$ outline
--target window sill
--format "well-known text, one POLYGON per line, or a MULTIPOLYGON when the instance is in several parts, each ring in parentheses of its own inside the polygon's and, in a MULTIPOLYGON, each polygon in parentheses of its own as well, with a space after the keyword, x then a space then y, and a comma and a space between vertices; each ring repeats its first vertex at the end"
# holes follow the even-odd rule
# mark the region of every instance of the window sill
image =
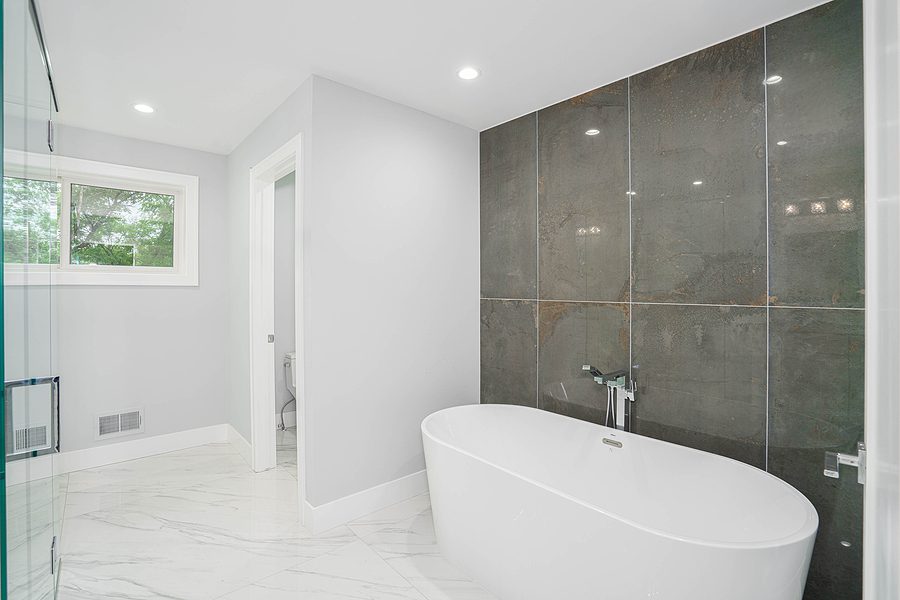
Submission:
POLYGON ((172 269, 159 269, 153 268, 153 272, 143 272, 130 269, 126 272, 118 272, 110 270, 61 270, 57 267, 45 266, 38 266, 28 269, 15 269, 7 266, 4 270, 3 286, 163 286, 199 286, 198 274, 194 272, 178 272, 172 269))

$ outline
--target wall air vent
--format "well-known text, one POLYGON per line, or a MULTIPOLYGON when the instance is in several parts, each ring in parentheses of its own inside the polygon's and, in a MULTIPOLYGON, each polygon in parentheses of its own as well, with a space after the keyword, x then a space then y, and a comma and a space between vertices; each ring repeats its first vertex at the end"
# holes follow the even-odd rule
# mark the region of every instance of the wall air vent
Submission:
POLYGON ((22 452, 46 448, 48 444, 48 429, 46 425, 41 425, 14 430, 14 452, 22 452))
POLYGON ((95 439, 103 439, 135 434, 143 432, 144 428, 143 409, 130 409, 119 413, 111 413, 98 416, 96 420, 95 439))

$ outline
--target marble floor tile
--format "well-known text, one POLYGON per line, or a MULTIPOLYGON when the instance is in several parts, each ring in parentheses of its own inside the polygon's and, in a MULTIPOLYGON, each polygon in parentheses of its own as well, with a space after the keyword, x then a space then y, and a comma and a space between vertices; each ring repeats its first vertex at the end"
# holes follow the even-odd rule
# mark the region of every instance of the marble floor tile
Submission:
POLYGON ((382 528, 363 537, 362 540, 378 553, 381 558, 409 581, 430 600, 496 600, 494 596, 472 581, 444 559, 437 545, 430 507, 411 518, 382 528))
POLYGON ((285 453, 285 461, 265 473, 253 473, 229 444, 214 444, 70 474, 62 532, 62 569, 58 600, 122 598, 135 599, 222 600, 300 598, 332 599, 487 600, 493 598, 443 560, 435 541, 428 494, 417 496, 316 536, 300 526, 295 430, 290 429, 277 435, 278 450, 285 453))
POLYGON ((374 533, 395 524, 409 519, 430 510, 430 498, 428 494, 421 494, 405 501, 398 503, 355 520, 349 523, 348 527, 361 538, 369 534, 374 533))
POLYGON ((278 468, 296 475, 297 465, 297 436, 296 427, 291 427, 284 430, 276 429, 276 461, 278 468))
POLYGON ((426 600, 412 584, 394 570, 371 548, 361 541, 357 541, 334 552, 309 561, 297 567, 286 570, 226 596, 221 600, 253 600, 259 598, 274 600, 302 598, 315 598, 319 600, 357 599, 378 600, 408 599, 413 600, 426 600))

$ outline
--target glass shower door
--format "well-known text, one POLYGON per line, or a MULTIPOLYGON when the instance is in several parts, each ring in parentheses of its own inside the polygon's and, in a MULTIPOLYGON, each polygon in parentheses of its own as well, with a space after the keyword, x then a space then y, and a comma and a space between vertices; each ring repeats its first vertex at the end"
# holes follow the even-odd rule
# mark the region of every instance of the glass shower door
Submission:
POLYGON ((66 479, 54 477, 54 456, 59 448, 58 414, 59 384, 56 369, 54 264, 58 262, 59 246, 57 225, 59 186, 51 165, 50 124, 54 106, 48 68, 38 24, 37 7, 32 0, 3 0, 3 176, 2 199, 3 229, 3 375, 5 471, 5 532, 3 597, 12 600, 53 599, 59 572, 58 547, 66 479))

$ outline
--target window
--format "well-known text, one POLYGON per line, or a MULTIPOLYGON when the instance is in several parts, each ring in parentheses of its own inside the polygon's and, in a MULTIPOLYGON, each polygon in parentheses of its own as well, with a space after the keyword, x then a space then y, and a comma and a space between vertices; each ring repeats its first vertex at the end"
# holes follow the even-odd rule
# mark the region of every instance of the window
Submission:
POLYGON ((3 181, 4 205, 4 268, 7 285, 46 283, 45 269, 36 269, 35 265, 48 265, 55 283, 81 285, 197 285, 197 217, 198 185, 196 177, 62 157, 53 157, 53 172, 36 175, 33 168, 26 171, 25 165, 39 163, 24 153, 8 152, 3 181))

